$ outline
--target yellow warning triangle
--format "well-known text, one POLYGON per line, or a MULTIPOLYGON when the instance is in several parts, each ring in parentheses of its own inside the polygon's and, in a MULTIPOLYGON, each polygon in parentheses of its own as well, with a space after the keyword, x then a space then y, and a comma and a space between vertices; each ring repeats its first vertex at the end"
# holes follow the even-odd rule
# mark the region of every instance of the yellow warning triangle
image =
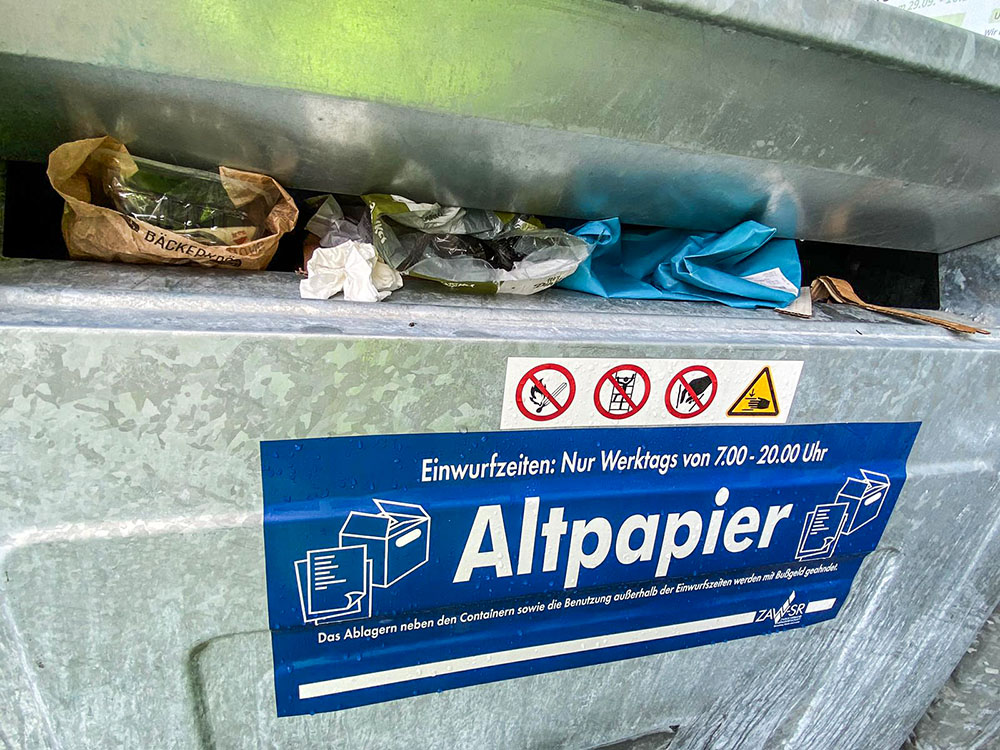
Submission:
POLYGON ((779 416, 779 406, 769 367, 765 366, 728 410, 728 416, 779 416))

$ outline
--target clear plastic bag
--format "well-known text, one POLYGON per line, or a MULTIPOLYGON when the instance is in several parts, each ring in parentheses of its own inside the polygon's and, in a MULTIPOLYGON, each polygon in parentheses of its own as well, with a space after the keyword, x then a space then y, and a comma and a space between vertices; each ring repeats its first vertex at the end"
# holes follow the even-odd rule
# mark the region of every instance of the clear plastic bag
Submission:
POLYGON ((404 275, 434 280, 455 289, 479 293, 530 294, 549 287, 571 274, 588 255, 591 249, 587 242, 560 229, 547 229, 535 218, 517 214, 417 203, 395 195, 374 194, 362 196, 370 209, 374 243, 382 260, 404 275))
POLYGON ((261 187, 234 177, 171 165, 137 157, 108 149, 101 149, 96 155, 102 166, 101 185, 106 196, 116 210, 133 218, 189 238, 203 245, 234 245, 249 242, 266 233, 265 222, 274 202, 261 187))

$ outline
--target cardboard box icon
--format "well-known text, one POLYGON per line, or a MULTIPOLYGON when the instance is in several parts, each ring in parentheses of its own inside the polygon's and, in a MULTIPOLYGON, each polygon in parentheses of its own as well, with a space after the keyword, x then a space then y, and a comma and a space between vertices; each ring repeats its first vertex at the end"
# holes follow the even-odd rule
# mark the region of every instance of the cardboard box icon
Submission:
POLYGON ((883 473, 860 469, 861 478, 848 478, 837 496, 837 502, 845 502, 850 506, 847 513, 848 521, 843 530, 843 534, 850 534, 869 523, 877 517, 890 487, 890 478, 883 473))
POLYGON ((429 553, 430 518, 422 507, 414 504, 376 499, 372 498, 380 513, 351 512, 340 531, 340 546, 364 545, 373 564, 372 586, 386 589, 428 561, 429 553))

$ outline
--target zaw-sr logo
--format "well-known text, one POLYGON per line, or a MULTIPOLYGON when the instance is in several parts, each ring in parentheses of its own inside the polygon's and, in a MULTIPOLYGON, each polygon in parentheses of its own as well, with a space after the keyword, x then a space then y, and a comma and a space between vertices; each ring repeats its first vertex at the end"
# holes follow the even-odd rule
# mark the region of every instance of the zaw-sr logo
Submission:
POLYGON ((429 558, 430 518, 421 505, 377 499, 372 499, 379 513, 351 511, 340 530, 337 546, 308 550, 305 558, 293 562, 304 623, 319 625, 340 621, 368 618, 372 613, 373 588, 389 588, 424 565, 429 558))
POLYGON ((796 592, 793 590, 783 604, 779 607, 762 610, 758 610, 755 620, 755 622, 761 622, 772 621, 775 628, 776 627, 795 625, 799 623, 806 608, 806 603, 796 603, 796 592))

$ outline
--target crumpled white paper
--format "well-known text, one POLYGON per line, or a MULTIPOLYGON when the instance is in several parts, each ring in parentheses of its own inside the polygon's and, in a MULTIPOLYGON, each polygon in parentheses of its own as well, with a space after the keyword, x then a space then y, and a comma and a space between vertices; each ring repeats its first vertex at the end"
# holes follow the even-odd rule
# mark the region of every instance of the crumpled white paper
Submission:
POLYGON ((376 302, 385 299, 393 291, 402 287, 402 277, 397 271, 377 258, 376 252, 372 244, 349 240, 332 247, 317 247, 307 265, 308 278, 300 280, 300 296, 306 299, 328 299, 343 290, 345 299, 351 301, 376 302))

